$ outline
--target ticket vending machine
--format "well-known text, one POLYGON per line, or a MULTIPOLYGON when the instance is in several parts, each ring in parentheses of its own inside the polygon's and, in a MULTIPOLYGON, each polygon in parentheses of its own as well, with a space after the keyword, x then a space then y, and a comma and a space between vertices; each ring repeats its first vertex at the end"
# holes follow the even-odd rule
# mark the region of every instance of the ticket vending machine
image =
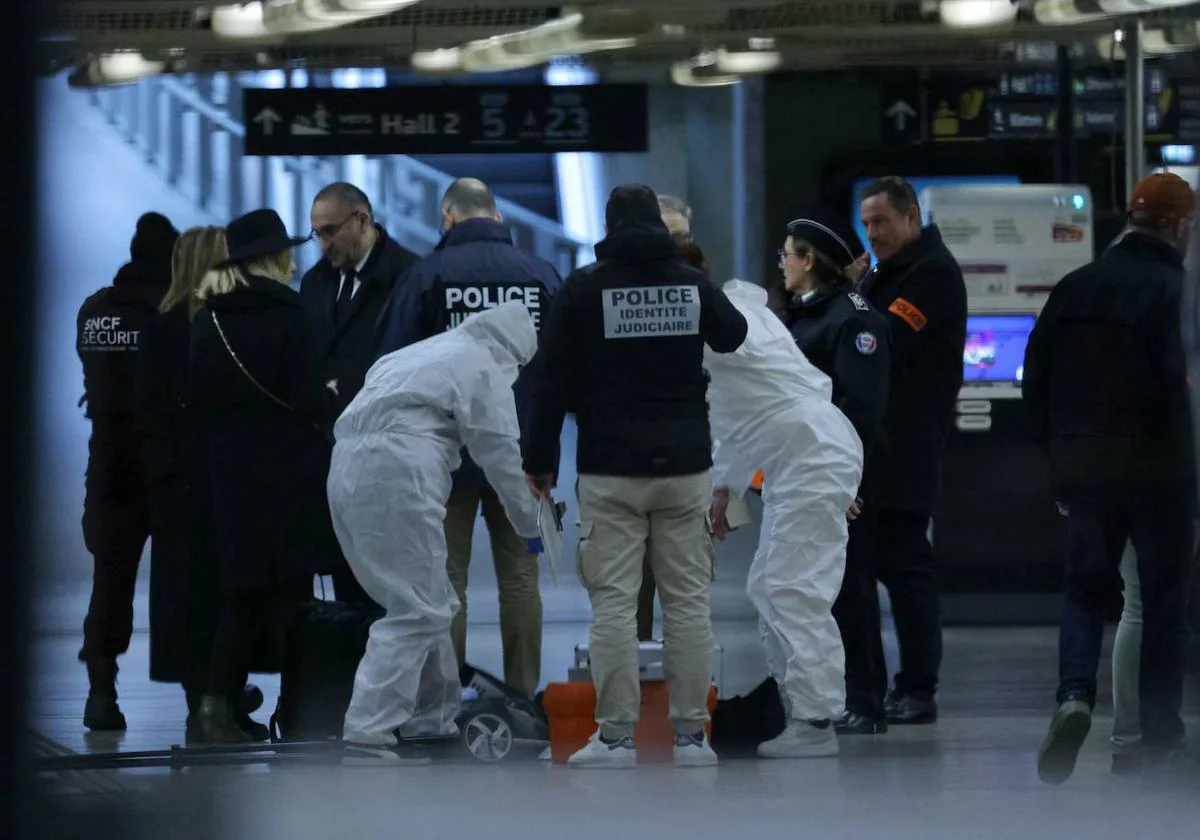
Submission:
POLYGON ((926 223, 937 223, 945 242, 962 267, 968 294, 967 335, 963 355, 964 382, 944 457, 940 501, 932 523, 932 540, 941 568, 947 620, 992 623, 1055 621, 1066 545, 1065 521, 1056 511, 1043 452, 1033 439, 1021 394, 1025 348, 1037 317, 1052 288, 1065 274, 1093 260, 1093 202, 1087 187, 1054 185, 931 187, 920 196, 926 223))

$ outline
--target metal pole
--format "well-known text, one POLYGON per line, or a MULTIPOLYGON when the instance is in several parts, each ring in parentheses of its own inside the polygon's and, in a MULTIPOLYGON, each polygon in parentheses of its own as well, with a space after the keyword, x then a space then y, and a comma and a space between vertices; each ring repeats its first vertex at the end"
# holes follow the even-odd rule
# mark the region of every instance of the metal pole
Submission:
POLYGON ((1058 91, 1057 96, 1057 126, 1055 134, 1055 170, 1054 175, 1056 183, 1073 184, 1077 179, 1076 165, 1075 106, 1073 64, 1069 47, 1061 44, 1057 50, 1058 91))
POLYGON ((1124 29, 1123 49, 1125 54, 1126 140, 1126 197, 1132 195, 1134 185, 1141 179, 1145 163, 1144 123, 1145 117, 1145 81, 1143 43, 1143 24, 1141 18, 1134 18, 1124 29))

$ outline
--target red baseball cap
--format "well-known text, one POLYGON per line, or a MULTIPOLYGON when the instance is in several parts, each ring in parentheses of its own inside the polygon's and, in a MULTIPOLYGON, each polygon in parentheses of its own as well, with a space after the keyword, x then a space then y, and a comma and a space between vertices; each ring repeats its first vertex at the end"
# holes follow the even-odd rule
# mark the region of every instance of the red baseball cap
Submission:
POLYGON ((1178 175, 1171 173, 1155 173, 1144 178, 1135 185, 1131 196, 1128 210, 1129 214, 1143 214, 1153 220, 1167 220, 1174 221, 1194 215, 1196 208, 1196 195, 1188 183, 1178 175))

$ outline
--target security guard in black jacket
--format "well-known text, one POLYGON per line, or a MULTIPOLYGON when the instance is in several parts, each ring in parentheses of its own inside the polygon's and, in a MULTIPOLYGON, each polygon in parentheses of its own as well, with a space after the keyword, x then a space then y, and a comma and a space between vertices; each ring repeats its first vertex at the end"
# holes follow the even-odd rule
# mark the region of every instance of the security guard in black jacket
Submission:
POLYGON ((901 668, 885 707, 892 724, 933 723, 937 717, 936 693, 942 654, 940 595, 936 561, 927 535, 940 484, 940 465, 963 378, 962 360, 966 334, 967 296, 961 269, 943 242, 937 226, 921 228, 919 207, 913 187, 902 178, 888 177, 874 182, 865 192, 859 210, 878 264, 860 283, 860 293, 888 320, 891 342, 891 374, 883 440, 876 445, 878 507, 872 535, 876 553, 875 571, 888 589, 900 648, 901 668))
POLYGON ((1197 204, 1193 190, 1177 175, 1159 173, 1136 184, 1129 205, 1130 232, 1098 260, 1068 275, 1052 291, 1027 345, 1023 391, 1037 436, 1048 449, 1051 484, 1068 519, 1068 556, 1060 630, 1058 707, 1039 755, 1039 775, 1044 782, 1058 784, 1070 777, 1089 725, 1095 700, 1107 602, 1128 539, 1135 547, 1143 610, 1139 702, 1143 761, 1161 761, 1181 749, 1185 732, 1181 715, 1186 655, 1186 599, 1193 547, 1195 493, 1189 387, 1181 337, 1180 304, 1184 281, 1184 257, 1197 204))
POLYGON ((597 696, 598 735, 568 761, 573 766, 635 767, 633 731, 640 707, 636 614, 644 557, 648 549, 667 628, 664 669, 669 677, 677 760, 692 765, 717 763, 704 735, 713 641, 707 595, 715 558, 706 519, 711 500, 712 446, 702 365, 705 344, 717 352, 733 352, 744 342, 748 327, 745 318, 704 274, 686 265, 661 218, 656 194, 648 186, 632 185, 615 188, 606 208, 607 237, 596 246, 597 262, 573 273, 563 285, 543 327, 525 466, 531 487, 539 496, 550 492, 558 468, 557 447, 565 414, 574 407, 578 426, 578 493, 581 525, 577 569, 592 602, 591 661, 597 696))
POLYGON ((863 444, 865 462, 864 477, 850 527, 845 578, 834 608, 846 655, 846 712, 835 724, 842 734, 876 734, 887 730, 884 702, 887 678, 881 638, 880 617, 871 533, 878 501, 871 481, 877 474, 871 454, 880 436, 888 399, 890 367, 890 335, 886 320, 854 288, 855 266, 864 249, 855 234, 830 214, 817 210, 788 224, 786 240, 779 254, 785 289, 792 299, 785 312, 786 323, 805 356, 832 379, 834 402, 853 424, 863 444))
POLYGON ((133 630, 133 603, 138 566, 150 532, 150 504, 143 470, 140 438, 134 424, 136 361, 141 330, 156 314, 171 281, 171 256, 179 233, 164 215, 149 212, 139 219, 131 247, 131 261, 122 267, 111 285, 90 296, 78 311, 76 347, 83 366, 86 414, 92 424, 86 480, 83 525, 85 545, 94 558, 94 579, 79 659, 88 666, 89 692, 84 714, 84 724, 93 731, 125 730, 127 724, 116 699, 117 657, 127 651, 133 630))

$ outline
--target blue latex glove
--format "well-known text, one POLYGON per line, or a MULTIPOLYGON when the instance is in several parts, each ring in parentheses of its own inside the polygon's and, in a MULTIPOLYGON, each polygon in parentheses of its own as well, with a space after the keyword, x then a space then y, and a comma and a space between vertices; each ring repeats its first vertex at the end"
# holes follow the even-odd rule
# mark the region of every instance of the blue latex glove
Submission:
POLYGON ((539 555, 544 553, 545 547, 542 539, 540 536, 526 540, 526 550, 529 555, 539 555))

